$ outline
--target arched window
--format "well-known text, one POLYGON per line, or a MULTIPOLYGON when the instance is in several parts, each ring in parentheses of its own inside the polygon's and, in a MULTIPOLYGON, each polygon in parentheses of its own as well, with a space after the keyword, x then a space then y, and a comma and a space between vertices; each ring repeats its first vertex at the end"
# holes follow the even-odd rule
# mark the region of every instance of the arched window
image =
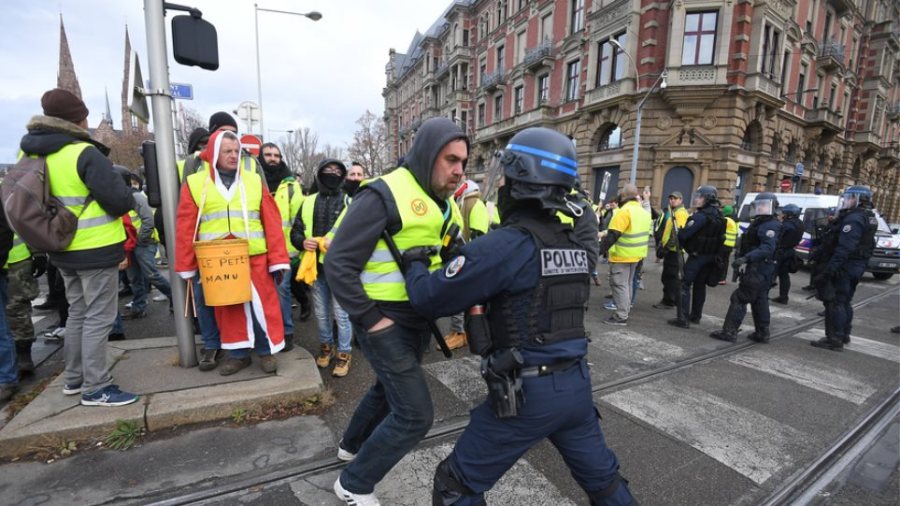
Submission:
POLYGON ((754 120, 747 125, 744 133, 741 145, 742 149, 755 152, 761 150, 762 138, 762 129, 760 123, 756 120, 754 120))
POLYGON ((622 147, 622 134, 621 129, 618 125, 613 124, 606 129, 601 136, 598 144, 597 151, 601 151, 618 149, 622 147))

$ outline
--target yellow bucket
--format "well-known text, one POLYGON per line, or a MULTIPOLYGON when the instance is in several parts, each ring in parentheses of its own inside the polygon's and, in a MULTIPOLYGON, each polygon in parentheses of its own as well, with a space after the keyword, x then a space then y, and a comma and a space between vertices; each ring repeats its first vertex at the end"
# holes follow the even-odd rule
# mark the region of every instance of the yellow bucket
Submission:
POLYGON ((199 267, 201 284, 206 306, 225 306, 237 304, 242 304, 251 300, 251 283, 249 249, 249 242, 244 239, 228 239, 211 241, 195 241, 194 248, 199 267))

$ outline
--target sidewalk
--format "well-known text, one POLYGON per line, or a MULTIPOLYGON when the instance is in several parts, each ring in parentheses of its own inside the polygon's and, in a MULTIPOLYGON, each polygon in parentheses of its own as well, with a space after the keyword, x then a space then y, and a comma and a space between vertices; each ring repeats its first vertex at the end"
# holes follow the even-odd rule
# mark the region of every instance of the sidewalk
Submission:
POLYGON ((123 390, 140 394, 139 402, 120 407, 86 407, 80 405, 80 395, 67 396, 62 393, 62 375, 58 376, 30 403, 0 430, 0 458, 10 458, 55 441, 82 440, 105 435, 115 428, 117 420, 133 421, 146 430, 152 431, 200 422, 228 419, 237 408, 249 411, 286 402, 298 402, 323 390, 323 383, 313 357, 304 349, 296 347, 290 352, 278 354, 278 372, 273 375, 263 373, 254 358, 254 364, 236 374, 226 377, 219 375, 217 370, 202 373, 196 368, 178 367, 178 351, 174 336, 113 342, 108 344, 108 359, 116 382, 123 390))

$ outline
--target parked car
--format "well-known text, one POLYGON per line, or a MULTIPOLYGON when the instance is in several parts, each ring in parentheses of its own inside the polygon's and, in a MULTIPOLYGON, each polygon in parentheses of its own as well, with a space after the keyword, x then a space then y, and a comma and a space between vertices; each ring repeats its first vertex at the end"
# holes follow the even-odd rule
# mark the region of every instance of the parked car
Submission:
MULTIPOLYGON (((801 208, 801 216, 805 229, 802 240, 795 249, 800 259, 806 262, 808 258, 810 245, 812 240, 811 235, 814 230, 816 222, 828 216, 838 204, 839 197, 835 195, 824 195, 793 193, 778 193, 777 197, 780 205, 794 204, 801 208)), ((875 209, 875 213, 878 224, 878 228, 876 232, 876 246, 868 265, 867 269, 876 279, 885 280, 900 272, 900 234, 895 233, 875 209)), ((738 215, 738 219, 741 233, 749 226, 749 204, 755 197, 757 193, 748 193, 744 198, 738 215)))

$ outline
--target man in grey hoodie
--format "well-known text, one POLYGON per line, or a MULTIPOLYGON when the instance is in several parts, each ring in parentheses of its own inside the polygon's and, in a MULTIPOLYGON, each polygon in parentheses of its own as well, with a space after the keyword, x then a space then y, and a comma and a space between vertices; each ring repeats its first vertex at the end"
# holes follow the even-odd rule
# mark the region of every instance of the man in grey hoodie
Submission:
POLYGON ((427 256, 432 271, 442 265, 438 251, 452 215, 452 195, 462 180, 468 155, 468 137, 448 118, 432 118, 422 124, 403 166, 362 186, 354 197, 325 257, 325 272, 334 297, 349 314, 360 348, 376 374, 376 381, 359 404, 339 445, 338 458, 350 462, 333 486, 337 497, 349 504, 379 504, 373 493, 375 486, 396 463, 424 437, 433 422, 433 407, 421 363, 424 352, 430 341, 427 323, 410 305, 401 271, 381 237, 386 230, 401 251, 419 247, 433 247, 435 254, 427 256))

